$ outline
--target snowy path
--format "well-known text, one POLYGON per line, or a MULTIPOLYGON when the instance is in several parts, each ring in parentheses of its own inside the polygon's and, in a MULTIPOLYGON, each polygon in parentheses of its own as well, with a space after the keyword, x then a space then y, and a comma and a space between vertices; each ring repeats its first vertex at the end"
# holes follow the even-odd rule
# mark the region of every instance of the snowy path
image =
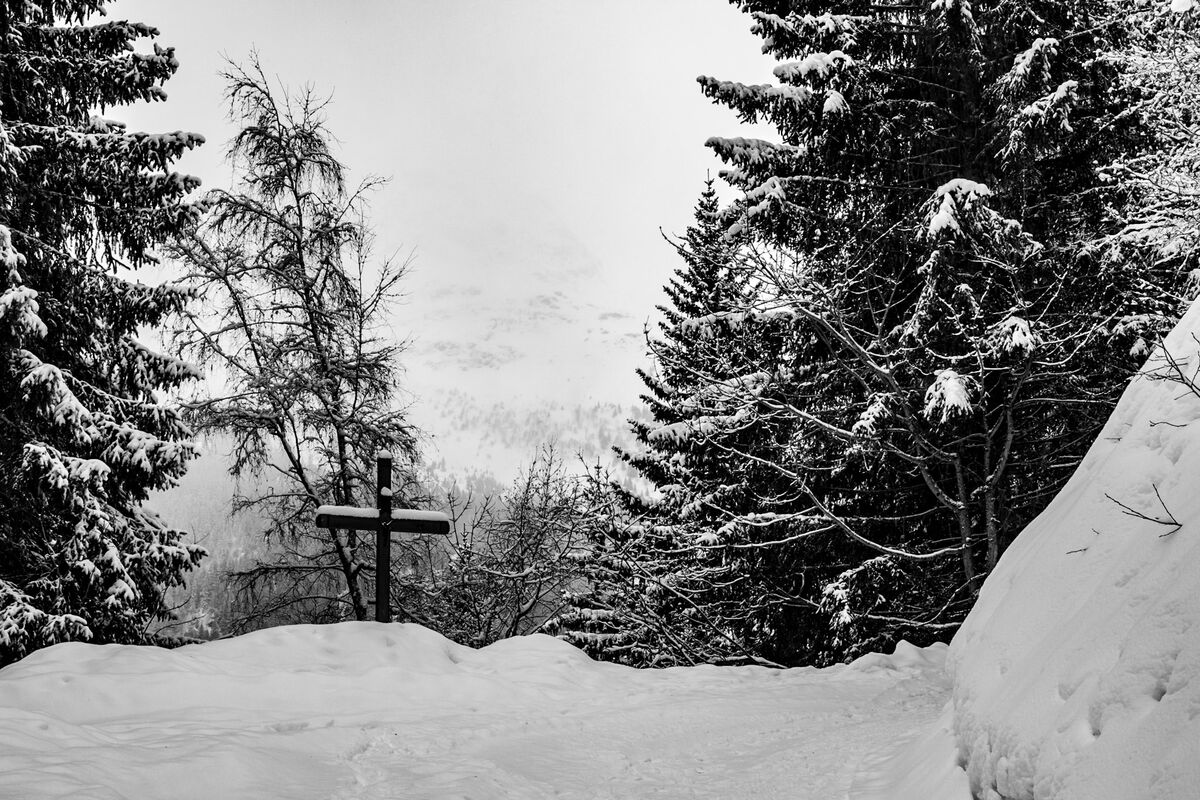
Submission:
POLYGON ((139 648, 59 648, 0 672, 0 706, 16 713, 0 714, 0 798, 326 798, 333 800, 408 798, 767 798, 844 800, 852 787, 872 784, 869 767, 894 750, 898 741, 930 727, 949 692, 940 668, 945 648, 869 657, 851 666, 824 670, 696 669, 637 671, 591 662, 561 643, 544 637, 515 640, 477 651, 459 648, 416 626, 391 626, 386 637, 372 625, 277 629, 236 640, 167 653, 139 648))
POLYGON ((364 733, 364 745, 348 762, 356 779, 334 795, 338 800, 388 798, 687 798, 844 798, 861 761, 870 755, 889 751, 897 740, 932 722, 945 701, 948 688, 932 674, 833 674, 808 671, 748 681, 712 675, 699 680, 629 680, 628 692, 586 699, 549 695, 542 704, 511 710, 479 709, 448 719, 414 713, 412 720, 364 733), (425 733, 415 742, 406 731, 425 733))

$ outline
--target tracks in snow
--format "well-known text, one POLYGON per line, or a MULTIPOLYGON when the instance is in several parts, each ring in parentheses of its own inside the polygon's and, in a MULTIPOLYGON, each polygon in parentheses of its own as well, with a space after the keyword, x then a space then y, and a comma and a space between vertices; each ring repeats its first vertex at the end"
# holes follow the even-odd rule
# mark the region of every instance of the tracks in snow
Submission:
POLYGON ((629 673, 620 683, 627 685, 625 693, 548 691, 531 703, 528 695, 496 703, 462 705, 452 696, 407 710, 403 719, 363 731, 358 746, 341 759, 349 773, 332 800, 547 798, 772 798, 827 800, 848 799, 860 768, 871 769, 900 742, 935 720, 949 692, 938 663, 903 669, 761 670, 706 670, 701 680, 678 681, 668 672, 629 673))

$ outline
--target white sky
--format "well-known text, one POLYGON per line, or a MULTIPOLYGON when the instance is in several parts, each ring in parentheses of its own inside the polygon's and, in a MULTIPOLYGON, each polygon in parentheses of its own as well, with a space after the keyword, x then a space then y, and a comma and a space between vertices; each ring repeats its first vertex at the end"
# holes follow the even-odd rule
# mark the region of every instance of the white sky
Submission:
POLYGON ((135 129, 192 130, 206 135, 209 144, 181 164, 214 188, 230 180, 222 152, 233 131, 222 106, 222 54, 240 60, 256 47, 265 69, 290 86, 308 83, 334 97, 328 121, 352 175, 379 174, 393 179, 371 202, 380 253, 416 251, 407 299, 395 315, 395 333, 415 340, 406 360, 409 387, 418 395, 413 417, 436 436, 444 432, 436 399, 451 390, 491 403, 585 405, 600 401, 634 403, 640 387, 633 370, 644 360, 642 330, 677 259, 659 232, 683 232, 707 173, 721 167, 702 144, 710 135, 746 134, 730 111, 709 104, 694 81, 700 73, 755 83, 770 80, 770 61, 760 55, 748 18, 721 0, 623 0, 602 3, 571 0, 354 2, 118 0, 108 16, 143 21, 161 29, 160 44, 175 46, 182 67, 167 87, 168 103, 112 112, 135 129))

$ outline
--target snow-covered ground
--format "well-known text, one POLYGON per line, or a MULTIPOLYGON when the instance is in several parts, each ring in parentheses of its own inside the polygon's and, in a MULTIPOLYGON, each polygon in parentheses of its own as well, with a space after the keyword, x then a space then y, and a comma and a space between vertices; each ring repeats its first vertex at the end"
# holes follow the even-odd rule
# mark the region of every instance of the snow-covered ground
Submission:
MULTIPOLYGON (((896 798, 889 773, 910 768, 890 760, 913 735, 932 727, 949 694, 942 666, 946 647, 919 650, 902 644, 892 656, 870 655, 851 665, 826 669, 700 668, 642 671, 595 662, 560 641, 542 635, 508 640, 481 650, 464 649, 417 625, 348 624, 286 627, 171 651, 141 647, 68 644, 42 650, 0 673, 0 797, 116 799, 357 798, 789 798, 793 799, 896 798)), ((948 773, 953 770, 954 749, 944 736, 919 749, 935 761, 927 769, 948 773)))

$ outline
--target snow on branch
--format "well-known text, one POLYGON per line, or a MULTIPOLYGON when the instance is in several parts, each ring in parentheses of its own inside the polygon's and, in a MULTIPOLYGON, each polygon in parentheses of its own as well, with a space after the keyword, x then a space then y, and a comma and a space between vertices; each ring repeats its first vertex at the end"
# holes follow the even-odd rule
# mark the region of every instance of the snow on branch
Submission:
POLYGON ((0 646, 20 657, 38 647, 69 640, 88 640, 93 634, 83 618, 72 614, 50 614, 36 607, 32 598, 8 581, 0 579, 0 646))
POLYGON ((784 159, 796 156, 800 152, 798 147, 784 143, 777 143, 760 139, 741 137, 711 137, 706 143, 707 147, 714 150, 723 160, 746 166, 755 166, 767 164, 775 164, 784 159))
POLYGON ((894 396, 889 393, 874 393, 870 399, 865 409, 851 427, 852 432, 857 436, 868 437, 873 437, 878 434, 880 424, 892 415, 889 405, 894 400, 894 396))
POLYGON ((1011 124, 1008 141, 1000 153, 1002 158, 1009 159, 1019 155, 1030 148, 1029 142, 1037 134, 1050 131, 1064 133, 1073 132, 1070 122, 1070 112, 1078 100, 1077 81, 1067 79, 1052 91, 1020 109, 1011 124))
POLYGON ((1050 79, 1050 62, 1057 54, 1058 40, 1054 38, 1036 38, 1029 48, 1016 56, 1011 69, 995 82, 995 92, 1001 97, 1012 98, 1027 90, 1033 85, 1045 85, 1050 79))
POLYGON ((846 68, 854 65, 854 60, 839 49, 828 53, 817 52, 807 55, 804 59, 779 65, 773 70, 773 74, 780 80, 786 83, 796 83, 800 81, 813 79, 824 80, 846 68))
POLYGON ((749 85, 733 81, 724 81, 702 76, 699 80, 706 96, 730 105, 741 113, 745 121, 751 122, 758 121, 765 113, 764 108, 783 109, 802 111, 810 102, 815 94, 809 87, 786 84, 782 85, 762 84, 749 85))
POLYGON ((756 371, 749 373, 735 376, 701 386, 694 396, 685 400, 681 405, 686 410, 694 410, 721 403, 739 402, 748 398, 758 398, 772 383, 772 375, 764 371, 756 371))
POLYGON ((971 29, 972 33, 977 35, 978 32, 976 28, 972 10, 970 0, 933 0, 930 5, 931 11, 938 13, 943 21, 947 21, 953 12, 957 11, 960 20, 971 29))
MULTIPOLYGON (((205 143, 204 135, 196 133, 178 131, 166 133, 120 132, 80 132, 65 126, 49 126, 17 121, 9 126, 15 134, 43 145, 66 146, 79 151, 93 153, 107 157, 117 156, 144 164, 164 165, 179 158, 182 154, 205 143)), ((186 176, 190 189, 199 186, 199 179, 186 176)))
POLYGON ((1043 339, 1034 329, 1033 323, 1021 317, 1011 315, 990 328, 986 336, 986 342, 991 352, 1003 354, 1016 354, 1028 356, 1043 344, 1043 339))
POLYGON ((823 113, 828 115, 845 113, 849 111, 849 106, 841 92, 835 89, 830 89, 826 91, 826 98, 822 108, 823 113))
POLYGON ((47 329, 39 315, 38 292, 30 287, 18 285, 9 288, 0 294, 0 322, 6 321, 17 337, 30 336, 43 339, 47 334, 47 329))
POLYGON ((43 489, 64 498, 79 488, 98 496, 105 496, 104 484, 111 472, 111 468, 101 460, 70 456, 45 443, 26 443, 23 449, 22 469, 27 473, 36 477, 43 489))
POLYGON ((62 371, 54 365, 45 363, 27 350, 17 350, 15 354, 17 363, 26 372, 19 384, 27 401, 37 404, 42 414, 56 426, 70 429, 78 441, 85 442, 92 441, 98 433, 92 412, 83 405, 67 385, 62 371))
POLYGON ((670 424, 651 430, 648 434, 648 440, 657 445, 669 444, 677 446, 698 437, 707 438, 719 433, 740 427, 750 418, 750 413, 743 408, 731 415, 712 415, 670 424))
POLYGON ((819 15, 805 14, 790 14, 786 17, 771 13, 755 11, 751 15, 755 22, 751 29, 754 34, 764 38, 763 53, 769 52, 784 39, 797 46, 822 38, 829 40, 843 48, 856 44, 856 34, 861 23, 869 18, 839 14, 823 13, 819 15))
POLYGON ((772 176, 757 186, 746 191, 743 198, 744 208, 744 218, 748 220, 767 213, 785 203, 787 199, 787 194, 782 180, 776 176, 772 176))
POLYGON ((978 383, 971 377, 961 375, 953 369, 947 368, 939 371, 925 393, 925 406, 922 413, 928 419, 933 420, 936 416, 938 423, 945 424, 955 417, 969 415, 973 410, 972 395, 978 392, 978 383))
POLYGON ((796 311, 789 306, 779 306, 765 309, 749 309, 734 311, 722 311, 680 321, 679 329, 683 332, 699 334, 703 338, 713 338, 721 329, 738 329, 747 324, 772 322, 776 321, 789 322, 797 317, 796 311))
POLYGON ((58 450, 45 444, 34 443, 24 445, 22 467, 24 471, 37 476, 43 488, 60 496, 65 496, 68 492, 70 474, 58 450))
POLYGON ((936 239, 944 235, 954 236, 963 234, 963 218, 984 204, 984 200, 992 195, 991 190, 984 184, 964 178, 956 178, 940 186, 936 191, 927 220, 927 231, 930 238, 936 239))
POLYGON ((173 386, 185 380, 201 378, 201 372, 195 365, 170 355, 154 351, 132 337, 125 337, 120 341, 124 352, 124 365, 137 379, 139 385, 150 386, 173 386))
MULTIPOLYGON (((16 283, 20 281, 16 271, 25 264, 25 257, 16 250, 12 242, 12 231, 6 226, 0 224, 0 265, 5 269, 10 283, 16 283)), ((4 134, 1 130, 0 135, 4 134)))

